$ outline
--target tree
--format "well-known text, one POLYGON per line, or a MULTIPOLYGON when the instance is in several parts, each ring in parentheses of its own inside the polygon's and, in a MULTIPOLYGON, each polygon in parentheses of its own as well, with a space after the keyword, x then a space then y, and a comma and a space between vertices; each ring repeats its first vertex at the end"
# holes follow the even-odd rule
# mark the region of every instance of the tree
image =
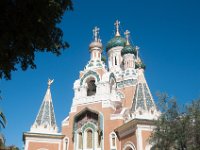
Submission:
POLYGON ((1 0, 0 5, 0 79, 11 79, 11 72, 16 71, 19 64, 23 71, 30 67, 32 69, 36 68, 34 61, 35 56, 35 52, 50 52, 56 55, 60 55, 62 50, 69 47, 69 44, 63 40, 63 33, 61 29, 56 25, 61 22, 63 14, 67 10, 73 10, 72 0, 1 0))
POLYGON ((200 149, 200 135, 199 131, 200 127, 200 99, 193 101, 191 104, 181 108, 177 103, 175 98, 170 98, 165 94, 159 94, 159 101, 158 105, 161 111, 161 114, 157 121, 156 119, 155 122, 155 128, 153 133, 151 136, 150 141, 154 146, 155 149, 164 150, 193 150, 200 149))
POLYGON ((188 126, 189 134, 187 135, 189 139, 188 142, 188 147, 191 149, 195 150, 200 149, 200 99, 198 99, 194 101, 188 106, 187 107, 187 113, 188 117, 190 120, 190 126, 188 126))
POLYGON ((2 111, 0 111, 0 128, 5 128, 6 122, 6 118, 2 111))

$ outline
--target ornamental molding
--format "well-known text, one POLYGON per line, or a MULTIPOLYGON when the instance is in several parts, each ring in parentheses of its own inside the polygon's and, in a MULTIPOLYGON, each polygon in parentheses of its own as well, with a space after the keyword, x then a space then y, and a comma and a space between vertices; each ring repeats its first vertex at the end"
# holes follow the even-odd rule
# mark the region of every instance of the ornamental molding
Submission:
POLYGON ((88 72, 84 74, 82 78, 80 80, 80 85, 82 85, 84 80, 89 77, 91 76, 95 77, 95 78, 97 81, 98 83, 100 81, 100 77, 96 72, 89 70, 88 72))

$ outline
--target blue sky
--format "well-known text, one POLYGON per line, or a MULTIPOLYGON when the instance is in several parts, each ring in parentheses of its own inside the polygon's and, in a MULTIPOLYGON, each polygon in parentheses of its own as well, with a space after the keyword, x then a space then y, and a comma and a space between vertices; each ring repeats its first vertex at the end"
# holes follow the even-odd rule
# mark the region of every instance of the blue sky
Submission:
POLYGON ((64 39, 70 44, 70 48, 65 50, 61 56, 57 57, 52 54, 44 53, 36 53, 36 59, 37 69, 24 72, 20 70, 12 73, 12 81, 1 80, 0 83, 1 95, 4 99, 0 103, 0 105, 4 112, 8 121, 7 127, 3 131, 6 138, 6 143, 10 145, 13 144, 21 148, 23 144, 22 141, 22 133, 29 130, 35 119, 47 88, 47 78, 55 79, 51 89, 57 123, 60 129, 61 122, 68 114, 72 102, 73 94, 73 82, 79 77, 79 73, 84 67, 89 59, 90 55, 88 49, 89 44, 92 40, 92 28, 97 25, 100 29, 100 36, 105 47, 106 43, 114 36, 114 23, 117 18, 121 23, 121 35, 127 28, 131 33, 131 37, 132 43, 140 47, 140 54, 147 67, 145 74, 148 83, 155 100, 157 91, 166 92, 171 96, 175 96, 180 104, 188 103, 192 100, 200 97, 200 64, 199 60, 200 56, 200 4, 199 0, 123 0, 83 0, 85 1, 74 0, 74 11, 66 13, 60 25, 64 32, 64 39))

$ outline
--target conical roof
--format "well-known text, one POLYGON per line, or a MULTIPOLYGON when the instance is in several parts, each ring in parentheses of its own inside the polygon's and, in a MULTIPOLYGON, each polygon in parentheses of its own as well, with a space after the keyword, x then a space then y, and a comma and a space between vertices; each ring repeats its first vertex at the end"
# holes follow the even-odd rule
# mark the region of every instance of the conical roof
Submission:
POLYGON ((156 106, 155 104, 149 88, 144 76, 143 69, 139 69, 138 72, 139 76, 138 74, 138 82, 134 98, 132 106, 131 111, 134 112, 139 109, 140 110, 145 111, 156 110, 156 106))
POLYGON ((50 85, 53 81, 54 80, 49 80, 48 85, 48 87, 42 103, 37 116, 33 125, 31 129, 33 131, 37 131, 37 129, 42 132, 44 131, 46 133, 57 132, 57 128, 55 116, 53 104, 51 95, 50 86, 50 85))

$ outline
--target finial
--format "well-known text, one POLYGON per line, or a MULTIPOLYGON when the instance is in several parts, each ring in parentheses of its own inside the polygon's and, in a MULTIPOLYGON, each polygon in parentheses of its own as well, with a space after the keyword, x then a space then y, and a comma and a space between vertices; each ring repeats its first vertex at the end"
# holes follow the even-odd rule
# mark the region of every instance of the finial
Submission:
POLYGON ((137 46, 135 47, 136 51, 136 59, 138 59, 139 51, 140 48, 137 46))
POLYGON ((53 80, 49 79, 48 80, 47 85, 48 83, 48 87, 49 89, 51 85, 54 81, 54 78, 53 80))
POLYGON ((93 30, 93 36, 96 43, 98 41, 98 37, 97 37, 100 29, 96 26, 95 27, 93 30))
POLYGON ((116 26, 116 32, 115 36, 120 36, 119 29, 120 21, 116 20, 117 21, 113 24, 116 26))
POLYGON ((130 45, 129 40, 130 31, 126 30, 124 33, 124 34, 126 37, 126 45, 130 45))

